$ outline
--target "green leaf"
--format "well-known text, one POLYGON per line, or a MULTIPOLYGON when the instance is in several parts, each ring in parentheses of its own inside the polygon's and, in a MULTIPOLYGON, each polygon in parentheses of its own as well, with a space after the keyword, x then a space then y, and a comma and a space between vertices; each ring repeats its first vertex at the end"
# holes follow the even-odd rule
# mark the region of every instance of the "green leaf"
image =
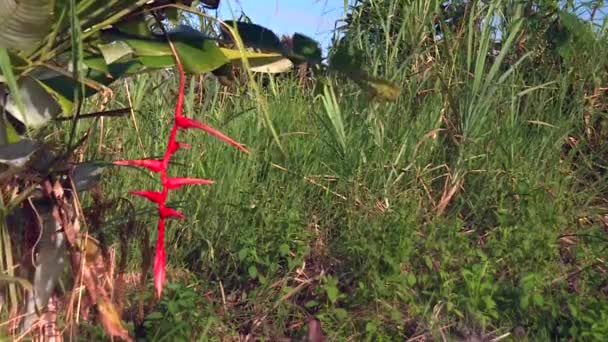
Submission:
POLYGON ((237 255, 240 262, 241 261, 245 260, 245 258, 247 258, 249 254, 249 250, 246 248, 240 249, 237 255))
MULTIPOLYGON (((282 51, 282 46, 279 37, 272 31, 259 25, 231 20, 223 22, 227 25, 233 27, 236 25, 236 30, 246 47, 250 48, 259 49, 263 51, 282 51)), ((233 38, 228 30, 224 27, 222 27, 222 38, 229 42, 233 42, 233 38)))
POLYGON ((102 54, 106 63, 110 64, 116 61, 125 56, 132 54, 135 51, 125 42, 121 41, 118 41, 107 44, 99 44, 98 47, 102 54))
POLYGON ((335 314, 337 319, 344 321, 345 320, 348 318, 348 313, 345 309, 341 308, 336 308, 334 311, 335 314))
POLYGON ((544 304, 544 299, 542 295, 538 293, 536 293, 532 295, 532 299, 533 303, 537 306, 543 306, 544 304))
POLYGON ((378 100, 391 101, 396 101, 401 93, 401 89, 396 85, 388 81, 374 77, 365 75, 351 75, 351 77, 359 86, 365 90, 374 98, 378 100))
POLYGON ((93 55, 85 55, 83 58, 83 62, 85 66, 93 70, 103 73, 109 73, 109 67, 105 60, 103 56, 93 55))
POLYGON ((180 13, 178 9, 173 7, 169 8, 168 7, 165 11, 166 16, 170 23, 175 25, 179 23, 180 15, 180 13))
POLYGON ((201 0, 201 1, 204 6, 205 7, 211 9, 216 9, 219 7, 220 1, 221 0, 201 0))
POLYGON ((248 61, 251 68, 263 67, 273 63, 284 59, 283 55, 279 53, 263 53, 251 51, 245 51, 242 55, 239 50, 233 49, 224 48, 220 48, 220 50, 227 60, 238 66, 239 66, 242 59, 246 57, 248 61))
POLYGON ((23 278, 5 275, 0 274, 0 283, 16 283, 23 287, 24 289, 28 291, 32 291, 33 290, 33 286, 32 285, 28 280, 23 278))
POLYGON ((121 41, 129 45, 130 48, 134 51, 135 55, 140 56, 168 56, 172 55, 171 49, 167 43, 159 40, 145 39, 140 39, 128 38, 122 39, 118 38, 110 43, 115 43, 121 41))
POLYGON ((334 50, 332 54, 329 59, 329 67, 334 70, 339 71, 346 74, 352 74, 350 73, 358 74, 363 72, 363 52, 351 45, 344 43, 340 43, 334 50))
POLYGON ((83 191, 88 190, 95 186, 100 180, 101 176, 107 165, 98 163, 88 162, 90 163, 82 163, 75 166, 72 173, 72 180, 74 184, 77 191, 83 191))
POLYGON ((339 292, 336 286, 330 286, 326 285, 325 288, 326 293, 331 303, 335 303, 338 297, 339 292))
POLYGON ((146 320, 159 320, 163 318, 163 314, 157 311, 154 311, 145 317, 146 320))
POLYGON ((290 245, 285 244, 281 244, 279 247, 279 253, 284 256, 288 255, 290 251, 289 246, 290 245))
POLYGON ((47 122, 60 113, 62 109, 57 102, 35 78, 28 76, 18 80, 19 94, 22 100, 24 112, 22 113, 19 109, 13 93, 9 94, 6 101, 6 110, 14 117, 28 127, 38 128, 44 126, 47 122))
POLYGON ((599 65, 606 65, 605 58, 606 44, 604 39, 596 39, 600 36, 594 31, 590 22, 583 20, 575 15, 564 11, 559 11, 559 24, 546 32, 547 37, 552 41, 555 47, 555 51, 563 58, 567 60, 583 62, 596 59, 599 65))
MULTIPOLYGON (((272 62, 256 66, 255 67, 251 66, 251 71, 261 73, 267 73, 271 74, 288 72, 293 70, 294 65, 289 58, 283 58, 272 62)), ((256 64, 261 64, 259 60, 256 64)))
POLYGON ((430 256, 426 255, 424 255, 423 258, 426 266, 428 270, 432 271, 434 269, 433 262, 432 258, 430 256))
POLYGON ((365 327, 366 333, 371 334, 373 334, 377 332, 378 325, 378 321, 374 320, 367 322, 365 327))
MULTIPOLYGON (((62 113, 63 106, 70 111, 63 112, 63 114, 67 115, 71 114, 71 109, 69 109, 74 100, 74 94, 73 89, 76 87, 80 87, 80 83, 69 77, 59 74, 54 73, 47 77, 40 77, 35 80, 37 86, 49 96, 56 104, 60 108, 58 112, 51 117, 54 117, 62 113), (67 101, 66 103, 62 103, 62 101, 67 101)), ((93 74, 98 79, 90 78, 95 81, 104 84, 106 80, 101 73, 97 72, 93 74)), ((85 86, 85 96, 91 96, 97 93, 95 89, 85 86)))
POLYGON ((15 143, 0 145, 0 163, 10 165, 16 167, 23 167, 29 160, 34 153, 40 148, 40 144, 33 140, 27 139, 23 139, 15 143))
POLYGON ((258 271, 255 265, 251 265, 250 267, 249 265, 248 271, 249 277, 253 279, 257 278, 258 274, 258 271))
POLYGON ((68 114, 72 113, 73 106, 73 102, 43 82, 38 80, 36 81, 55 101, 61 108, 61 113, 68 114))
POLYGON ((134 17, 114 25, 113 26, 121 32, 140 37, 152 37, 153 35, 148 24, 144 15, 138 15, 134 17))
POLYGON ((148 68, 155 68, 153 69, 162 68, 166 68, 171 67, 175 65, 175 60, 173 56, 141 56, 137 58, 141 64, 148 68))
POLYGON ((412 273, 408 273, 407 278, 406 276, 407 284, 410 286, 414 286, 416 283, 416 278, 414 274, 412 273))
POLYGON ((319 305, 319 303, 318 302, 314 300, 309 300, 311 301, 307 301, 304 305, 305 308, 313 308, 319 305))
POLYGON ((0 123, 5 130, 4 132, 0 132, 0 134, 4 133, 5 135, 4 140, 0 138, 0 142, 4 142, 8 144, 19 142, 21 138, 19 134, 11 123, 4 117, 0 117, 1 122, 0 123))
MULTIPOLYGON (((215 41, 192 29, 180 28, 169 33, 170 38, 174 44, 178 54, 184 67, 185 71, 196 74, 206 73, 218 68, 228 62, 227 58, 217 45, 215 41)), ((114 33, 111 34, 107 33, 103 36, 103 40, 109 44, 117 44, 124 43, 133 51, 133 55, 145 66, 153 68, 161 68, 175 65, 172 52, 168 42, 162 36, 155 36, 155 39, 138 39, 114 33)), ((124 56, 129 50, 125 48, 114 56, 120 55, 124 56)))
POLYGON ((319 44, 316 40, 301 34, 297 33, 293 35, 292 41, 293 43, 292 52, 296 58, 302 59, 311 63, 312 64, 316 64, 321 63, 322 57, 322 51, 319 44))
POLYGON ((520 297, 519 304, 522 309, 526 310, 528 308, 529 304, 529 297, 528 295, 524 295, 520 297))
MULTIPOLYGON (((15 117, 29 127, 38 127, 47 123, 49 119, 53 118, 62 114, 67 116, 71 114, 73 109, 74 95, 73 89, 81 85, 70 77, 54 72, 38 72, 34 74, 38 77, 30 80, 36 84, 21 91, 21 96, 27 98, 27 92, 33 92, 39 101, 48 101, 33 107, 27 101, 23 101, 27 104, 28 113, 33 113, 38 115, 33 122, 26 116, 27 123, 20 117, 15 117), (43 111, 45 105, 47 109, 54 109, 51 111, 43 111)), ((144 66, 137 61, 133 61, 122 63, 117 63, 106 65, 102 57, 90 55, 84 58, 84 64, 90 68, 87 75, 89 80, 94 81, 102 85, 108 85, 117 79, 124 75, 140 71, 144 66)), ((97 93, 97 90, 85 85, 85 96, 91 96, 97 93)))
POLYGON ((185 71, 197 74, 209 72, 227 63, 228 60, 213 40, 206 39, 202 41, 189 43, 190 42, 176 42, 175 45, 179 56, 183 64, 185 71))
POLYGON ((45 37, 50 30, 53 18, 53 9, 54 1, 48 0, 2 0, 0 3, 0 48, 7 48, 25 50, 29 49, 35 44, 45 37))
POLYGON ((343 43, 336 48, 329 60, 330 69, 341 73, 350 78, 355 82, 371 96, 377 100, 392 101, 396 101, 400 95, 401 89, 396 85, 388 81, 369 75, 366 71, 363 63, 362 52, 354 47, 343 43))
POLYGON ((331 277, 328 276, 325 280, 324 285, 324 289, 330 302, 334 305, 337 300, 339 295, 339 291, 337 287, 337 281, 335 278, 331 277))
POLYGON ((88 77, 91 78, 100 83, 106 85, 126 74, 130 74, 140 72, 144 66, 136 59, 120 62, 115 62, 108 65, 103 57, 96 55, 85 55, 82 62, 88 67, 97 73, 89 71, 88 77))
MULTIPOLYGON (((52 119, 62 114, 68 115, 72 113, 74 97, 74 88, 79 87, 80 83, 67 76, 51 71, 37 70, 30 76, 21 78, 18 82, 18 92, 23 104, 24 112, 20 111, 13 92, 8 95, 6 103, 6 109, 10 114, 27 127, 36 128, 44 126, 52 119)), ((131 63, 121 63, 108 66, 103 70, 104 63, 102 58, 94 59, 90 58, 86 61, 96 68, 89 71, 89 79, 106 86, 125 73, 140 70, 142 66, 131 63), (94 69, 102 69, 102 72, 94 69)), ((85 87, 85 95, 90 96, 96 94, 97 90, 90 87, 85 87)))
MULTIPOLYGON (((25 107, 22 99, 19 93, 19 88, 17 82, 17 78, 14 74, 12 68, 14 64, 6 48, 0 48, 0 69, 3 73, 0 76, 0 82, 5 82, 8 86, 9 91, 14 94, 16 94, 15 101, 19 112, 25 112, 25 107)), ((9 137, 12 133, 10 128, 13 128, 6 119, 5 115, 2 115, 3 127, 6 131, 0 132, 5 135, 1 141, 0 139, 0 144, 10 142, 9 137)), ((2 95, 3 97, 7 89, 2 89, 2 95)))

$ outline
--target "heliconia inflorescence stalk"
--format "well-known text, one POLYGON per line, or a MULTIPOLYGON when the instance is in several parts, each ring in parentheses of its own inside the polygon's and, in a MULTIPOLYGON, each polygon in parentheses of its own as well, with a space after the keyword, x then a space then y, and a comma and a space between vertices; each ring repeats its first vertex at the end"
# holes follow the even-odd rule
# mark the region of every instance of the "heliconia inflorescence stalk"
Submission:
POLYGON ((216 130, 205 124, 182 115, 184 96, 185 76, 182 64, 172 44, 170 44, 175 58, 179 76, 179 86, 173 125, 171 129, 163 159, 138 159, 114 161, 115 165, 144 167, 153 172, 159 173, 162 185, 162 191, 139 190, 130 192, 131 194, 145 198, 154 203, 158 206, 158 233, 154 264, 154 283, 157 295, 160 298, 165 280, 165 261, 164 236, 165 220, 169 218, 177 218, 184 219, 185 217, 181 212, 166 206, 166 201, 169 191, 186 185, 199 184, 213 184, 213 180, 195 178, 179 177, 167 177, 167 170, 171 157, 177 150, 189 148, 189 145, 176 141, 177 131, 193 128, 203 130, 211 135, 228 143, 242 151, 248 153, 245 147, 216 130))

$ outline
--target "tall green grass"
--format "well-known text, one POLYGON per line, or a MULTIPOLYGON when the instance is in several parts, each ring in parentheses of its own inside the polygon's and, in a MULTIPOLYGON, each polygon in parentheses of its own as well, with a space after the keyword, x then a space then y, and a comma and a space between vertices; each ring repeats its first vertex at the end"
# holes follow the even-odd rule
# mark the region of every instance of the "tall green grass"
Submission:
MULTIPOLYGON (((464 20, 465 31, 452 33, 446 25, 439 36, 434 20, 439 10, 438 1, 370 1, 377 35, 372 41, 367 23, 355 17, 344 39, 359 49, 372 72, 401 84, 403 92, 397 103, 374 103, 343 79, 330 79, 321 95, 300 87, 295 79, 278 78, 274 92, 262 92, 285 153, 280 151, 262 119, 256 99, 241 89, 229 96, 207 78, 201 106, 196 78, 191 79, 186 107, 192 117, 206 121, 247 145, 252 155, 245 157, 208 137, 188 134, 182 139, 193 145, 193 151, 176 156, 175 174, 217 179, 212 187, 187 189, 171 199, 190 219, 168 225, 169 293, 148 315, 146 334, 174 341, 178 336, 219 339, 249 334, 270 340, 304 334, 308 316, 316 316, 329 340, 399 340, 424 336, 433 340, 482 337, 539 340, 568 338, 598 340, 608 335, 606 239, 606 130, 605 97, 589 98, 607 79, 600 65, 573 60, 537 65, 537 52, 518 52, 521 35, 531 34, 524 25, 523 6, 500 1, 476 2, 464 20), (503 43, 494 56, 489 57, 496 34, 488 27, 475 30, 480 20, 504 16, 503 43)), ((103 131, 93 130, 90 142, 98 142, 101 133, 106 146, 89 145, 86 155, 91 159, 122 159, 161 155, 169 124, 178 80, 158 74, 128 80, 140 135, 129 117, 107 121, 103 131)), ((111 169, 102 187, 106 199, 125 197, 127 189, 158 187, 146 174, 126 169, 111 169)), ((130 199, 139 211, 138 220, 153 231, 153 218, 145 201, 130 199)), ((112 105, 120 108, 129 105, 122 85, 117 85, 112 105)), ((107 226, 122 218, 109 215, 107 226)), ((138 254, 133 251, 133 267, 136 271, 138 254)))

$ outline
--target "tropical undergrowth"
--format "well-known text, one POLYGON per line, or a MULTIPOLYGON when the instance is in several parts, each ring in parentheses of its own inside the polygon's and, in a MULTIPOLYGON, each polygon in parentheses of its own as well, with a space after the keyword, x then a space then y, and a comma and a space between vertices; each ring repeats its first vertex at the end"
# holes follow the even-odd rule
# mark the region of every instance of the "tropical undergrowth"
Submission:
MULTIPOLYGON (((328 339, 463 338, 559 339, 568 338, 600 339, 607 334, 606 225, 605 64, 587 61, 590 46, 573 42, 554 47, 523 39, 535 32, 518 18, 525 9, 494 3, 472 7, 456 27, 442 26, 443 37, 438 32, 434 2, 386 1, 369 5, 381 30, 393 29, 391 41, 370 41, 363 20, 352 19, 341 43, 364 52, 362 64, 400 84, 404 90, 397 103, 372 103, 338 77, 313 90, 301 87, 295 78, 272 79, 263 93, 284 148, 283 154, 262 123, 255 101, 243 90, 225 90, 207 79, 190 78, 185 109, 194 117, 207 120, 245 144, 252 154, 246 159, 210 140, 187 139, 200 153, 177 157, 175 168, 188 174, 221 176, 212 188, 192 188, 172 199, 191 220, 168 226, 169 294, 147 314, 146 331, 153 336, 193 336, 226 339, 247 335, 272 339, 312 334, 317 320, 328 339), (489 15, 506 15, 502 44, 493 44, 496 32, 477 27, 477 21, 489 15), (391 22, 386 11, 400 9, 403 21, 391 22), (202 93, 198 82, 208 85, 202 93)), ((133 122, 128 118, 116 119, 94 135, 105 143, 90 155, 99 158, 131 158, 144 152, 151 156, 161 153, 176 80, 141 75, 128 81, 132 97, 143 99, 136 106, 138 134, 123 132, 133 122), (142 95, 153 90, 158 95, 148 99, 142 95)), ((123 197, 124 190, 149 182, 144 175, 120 171, 102 185, 105 198, 123 197)), ((606 53, 602 26, 593 32, 595 55, 606 53)), ((117 89, 114 105, 127 104, 126 93, 117 89)), ((576 28, 566 28, 568 34, 579 34, 576 28)), ((139 215, 140 224, 153 224, 139 215)), ((575 20, 562 13, 562 21, 575 20)), ((133 202, 142 211, 144 203, 133 202)))
MULTIPOLYGON (((295 77, 271 77, 261 92, 282 147, 268 129, 256 96, 244 86, 227 89, 208 77, 192 76, 187 82, 184 111, 189 116, 209 123, 245 145, 250 152, 247 158, 215 141, 186 134, 183 141, 193 146, 190 153, 176 155, 171 166, 175 173, 216 178, 212 187, 186 189, 167 201, 190 219, 166 224, 167 284, 161 301, 145 307, 144 326, 130 327, 149 340, 232 340, 248 336, 268 340, 325 336, 330 340, 483 339, 545 340, 554 339, 602 340, 608 333, 607 195, 606 168, 606 48, 605 27, 577 19, 574 7, 532 7, 506 2, 452 2, 454 7, 442 8, 438 1, 359 1, 338 45, 362 57, 351 63, 399 84, 403 92, 395 103, 374 102, 342 76, 332 76, 313 88, 304 87, 295 77), (541 21, 521 20, 532 9, 541 21), (495 27, 479 24, 496 17, 495 27), (370 38, 370 22, 376 33, 370 38)), ((177 79, 155 74, 135 76, 115 86, 110 107, 132 106, 136 115, 113 119, 94 127, 83 153, 91 160, 110 160, 162 156, 172 116, 177 79)), ((93 195, 84 195, 85 211, 94 214, 103 203, 114 203, 131 189, 157 186, 155 179, 135 170, 111 169, 93 195)), ((142 235, 123 237, 111 231, 128 217, 111 209, 105 211, 94 234, 113 246, 126 239, 135 247, 142 235)), ((124 315, 127 322, 137 309, 138 249, 130 248, 124 315)), ((129 199, 138 228, 156 226, 148 204, 138 199, 129 199)), ((83 336, 95 336, 98 328, 84 326, 83 336)), ((153 299, 152 283, 143 294, 153 299)))

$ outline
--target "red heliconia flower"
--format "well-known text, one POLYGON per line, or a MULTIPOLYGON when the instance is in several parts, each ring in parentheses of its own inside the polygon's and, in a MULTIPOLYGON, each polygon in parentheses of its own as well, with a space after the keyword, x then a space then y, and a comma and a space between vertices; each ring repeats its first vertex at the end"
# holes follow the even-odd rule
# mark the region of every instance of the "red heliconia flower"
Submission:
POLYGON ((157 295, 160 298, 165 280, 165 266, 166 261, 164 245, 164 219, 160 218, 158 224, 158 232, 155 255, 153 270, 154 268, 154 284, 157 295))
POLYGON ((182 116, 178 116, 175 118, 177 126, 181 129, 186 129, 193 128, 200 129, 219 139, 224 141, 234 146, 245 153, 249 153, 249 151, 242 145, 228 137, 222 133, 211 127, 198 121, 182 116))
POLYGON ((133 195, 139 196, 147 199, 157 204, 162 203, 162 193, 155 191, 130 191, 129 193, 133 195))
POLYGON ((176 141, 170 141, 168 145, 167 149, 171 154, 175 153, 178 149, 187 149, 191 148, 191 145, 184 143, 176 141))
POLYGON ((172 208, 168 207, 160 207, 159 210, 159 215, 161 219, 174 218, 184 219, 187 217, 180 212, 172 208))
POLYGON ((140 159, 138 160, 124 160, 114 161, 113 164, 123 166, 133 166, 144 167, 148 169, 153 172, 160 172, 163 168, 163 160, 147 159, 140 159))
POLYGON ((190 178, 177 177, 173 178, 167 178, 165 184, 167 188, 172 189, 176 189, 183 186, 187 185, 202 184, 206 185, 215 183, 213 181, 213 180, 194 178, 190 178))
POLYGON ((177 150, 190 148, 190 145, 176 141, 177 131, 192 128, 200 129, 236 147, 247 154, 248 150, 244 146, 205 124, 185 117, 182 113, 184 95, 185 77, 182 64, 171 42, 169 43, 175 58, 179 76, 179 86, 175 110, 174 122, 168 140, 163 160, 149 159, 139 159, 115 161, 115 165, 144 167, 154 172, 160 173, 162 191, 139 190, 130 192, 131 194, 145 198, 157 204, 159 217, 158 224, 158 234, 156 246, 154 265, 154 284, 158 298, 160 297, 165 280, 165 274, 166 258, 164 244, 164 238, 165 220, 171 218, 185 219, 184 215, 175 209, 166 206, 166 201, 169 191, 186 185, 203 184, 213 184, 212 180, 199 178, 177 177, 167 177, 167 168, 171 157, 177 150))

